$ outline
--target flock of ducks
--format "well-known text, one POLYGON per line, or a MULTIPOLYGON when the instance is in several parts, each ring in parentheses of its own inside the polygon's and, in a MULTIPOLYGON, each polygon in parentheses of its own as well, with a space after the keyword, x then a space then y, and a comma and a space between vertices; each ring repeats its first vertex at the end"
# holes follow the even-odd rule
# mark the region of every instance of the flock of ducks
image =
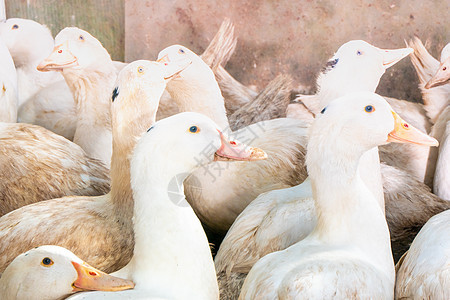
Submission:
POLYGON ((97 39, 81 28, 64 28, 54 39, 45 26, 31 20, 12 18, 0 24, 0 102, 0 170, 0 299, 296 299, 410 299, 450 299, 450 137, 450 43, 442 51, 440 62, 432 57, 417 37, 407 43, 407 49, 383 50, 363 41, 349 41, 340 47, 318 75, 316 95, 300 95, 291 101, 292 81, 287 75, 280 75, 259 92, 240 84, 224 68, 236 45, 232 24, 227 19, 201 57, 180 44, 161 50, 156 61, 140 60, 129 63, 115 62, 97 39), (374 93, 385 70, 409 55, 417 72, 424 104, 383 97, 374 93), (214 241, 214 251, 208 241, 214 241))

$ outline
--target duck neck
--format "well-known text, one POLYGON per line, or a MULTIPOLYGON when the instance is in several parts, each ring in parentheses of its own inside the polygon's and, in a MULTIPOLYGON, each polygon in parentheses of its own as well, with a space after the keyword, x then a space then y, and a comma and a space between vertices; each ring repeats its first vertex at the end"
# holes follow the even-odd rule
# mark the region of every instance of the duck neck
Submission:
POLYGON ((224 100, 219 87, 215 79, 207 82, 203 82, 199 80, 188 80, 177 78, 175 78, 168 84, 167 89, 172 98, 175 100, 180 111, 185 112, 189 111, 201 113, 212 119, 223 130, 230 128, 224 104, 224 100))
POLYGON ((156 288, 170 291, 175 285, 177 290, 201 292, 205 287, 200 286, 206 282, 216 282, 216 276, 207 238, 199 220, 184 196, 183 181, 188 174, 172 168, 161 158, 149 153, 144 159, 148 161, 140 161, 139 166, 152 165, 152 168, 140 168, 140 173, 132 178, 133 193, 135 201, 133 223, 134 221, 135 242, 134 255, 129 265, 133 279, 137 288, 151 289, 156 288))
POLYGON ((63 71, 63 75, 74 97, 77 115, 77 124, 74 136, 74 142, 81 146, 89 156, 102 160, 109 168, 111 159, 112 144, 110 101, 116 76, 116 72, 111 61, 107 61, 110 63, 102 65, 102 69, 98 69, 92 71, 74 74, 70 72, 63 71))
POLYGON ((111 105, 112 119, 112 144, 113 149, 111 161, 111 196, 114 206, 115 216, 130 223, 133 215, 133 199, 130 181, 130 159, 133 150, 139 137, 151 127, 155 121, 158 104, 164 88, 160 90, 150 89, 144 92, 142 89, 136 89, 130 92, 124 89, 119 91, 119 95, 111 105))
POLYGON ((374 259, 388 267, 392 259, 390 248, 389 232, 384 215, 374 196, 367 188, 360 178, 358 170, 359 161, 364 151, 360 146, 354 144, 344 145, 334 137, 328 136, 325 142, 320 141, 321 137, 312 137, 308 143, 307 164, 309 174, 318 217, 317 225, 312 234, 324 243, 334 245, 349 245, 356 246, 363 253, 370 253, 374 259))
POLYGON ((422 88, 422 94, 428 94, 427 97, 423 97, 424 104, 424 108, 430 121, 434 124, 436 123, 439 117, 445 109, 449 106, 450 102, 449 98, 450 92, 450 85, 448 83, 444 85, 437 88, 428 89, 422 88))

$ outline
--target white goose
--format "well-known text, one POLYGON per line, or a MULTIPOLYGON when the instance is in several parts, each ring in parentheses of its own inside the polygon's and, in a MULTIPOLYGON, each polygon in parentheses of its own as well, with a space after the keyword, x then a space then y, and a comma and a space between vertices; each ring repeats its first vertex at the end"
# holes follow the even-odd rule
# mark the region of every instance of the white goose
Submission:
MULTIPOLYGON (((234 164, 230 164, 226 162, 217 162, 196 171, 187 180, 185 186, 187 198, 202 222, 215 232, 223 234, 227 231, 239 213, 256 197, 260 194, 267 191, 280 188, 286 188, 302 182, 306 176, 306 172, 302 159, 306 143, 306 125, 300 120, 286 119, 275 119, 256 123, 232 133, 238 139, 252 144, 263 149, 268 155, 268 160, 255 163, 242 162, 234 164), (222 190, 219 195, 216 190, 222 190)), ((179 107, 181 111, 193 111, 202 113, 214 120, 222 130, 230 131, 223 98, 217 82, 211 69, 194 53, 185 47, 176 45, 167 48, 159 53, 159 58, 169 61, 175 61, 188 57, 193 63, 184 70, 173 80, 168 84, 167 89, 179 107)))
POLYGON ((18 300, 22 299, 33 300, 55 300, 64 298, 78 291, 100 290, 105 291, 118 291, 133 288, 134 286, 133 282, 109 275, 94 268, 87 264, 67 249, 57 246, 48 245, 35 248, 17 256, 5 270, 0 279, 0 291, 1 299, 6 300, 18 300))
POLYGON ((79 299, 118 298, 123 297, 145 299, 161 298, 170 299, 218 299, 219 294, 214 266, 206 235, 198 218, 184 197, 183 188, 183 181, 193 169, 197 168, 202 164, 209 163, 215 160, 258 160, 267 157, 264 152, 256 148, 249 148, 245 145, 227 139, 220 131, 218 126, 206 116, 196 113, 181 113, 155 123, 140 140, 137 145, 131 163, 131 181, 135 203, 134 210, 135 245, 133 258, 127 266, 114 274, 121 277, 131 279, 136 285, 134 290, 115 293, 92 292, 73 296, 69 299, 79 299), (204 149, 210 149, 206 154, 204 149))
POLYGON ((0 122, 6 122, 15 123, 17 120, 18 94, 17 79, 17 73, 11 56, 8 49, 0 36, 0 101, 2 108, 0 111, 0 122))
POLYGON ((395 299, 450 299, 450 229, 450 209, 430 218, 417 235, 408 251, 397 264, 396 269, 396 274, 395 299))
POLYGON ((377 146, 390 142, 410 142, 435 146, 436 141, 404 122, 391 108, 382 97, 371 93, 356 93, 341 97, 332 102, 322 111, 322 115, 316 119, 311 128, 306 161, 318 218, 317 225, 308 237, 285 250, 268 254, 257 262, 250 271, 244 283, 239 299, 276 298, 328 299, 333 297, 350 298, 392 299, 394 294, 395 271, 390 246, 389 232, 383 211, 374 195, 363 182, 359 175, 360 161, 364 153, 377 146))
POLYGON ((116 271, 128 263, 133 253, 133 201, 129 173, 129 158, 138 138, 154 121, 158 103, 167 81, 187 65, 182 66, 145 61, 137 61, 130 64, 120 72, 114 93, 111 107, 113 130, 113 154, 111 168, 111 193, 98 197, 68 197, 45 201, 17 209, 0 218, 0 273, 19 254, 33 247, 45 244, 53 244, 65 247, 91 264, 106 272, 116 271))
POLYGON ((41 71, 57 71, 61 72, 75 99, 77 115, 77 123, 73 141, 78 144, 92 157, 102 160, 109 167, 111 162, 112 142, 110 106, 111 92, 114 88, 114 84, 117 78, 116 71, 109 54, 99 41, 87 32, 75 27, 70 27, 62 30, 55 38, 55 48, 49 56, 36 67, 41 71))

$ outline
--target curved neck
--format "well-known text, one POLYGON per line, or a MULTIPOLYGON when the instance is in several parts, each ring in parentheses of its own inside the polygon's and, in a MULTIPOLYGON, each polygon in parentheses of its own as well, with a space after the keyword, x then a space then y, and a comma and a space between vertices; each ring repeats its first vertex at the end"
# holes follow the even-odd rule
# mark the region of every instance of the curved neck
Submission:
MULTIPOLYGON (((200 221, 184 197, 183 181, 188 173, 182 172, 178 165, 173 168, 163 160, 159 159, 158 154, 147 151, 144 158, 140 157, 138 163, 140 170, 132 169, 133 174, 132 183, 135 202, 134 211, 134 221, 135 242, 134 255, 128 267, 131 271, 133 281, 138 289, 154 289, 169 291, 195 294, 210 293, 211 285, 217 284, 216 276, 207 238, 200 221)), ((183 297, 177 294, 175 298, 183 297)))
POLYGON ((352 245, 374 257, 375 261, 382 263, 388 268, 392 258, 391 254, 389 232, 383 212, 373 195, 362 181, 359 175, 358 167, 360 159, 365 151, 359 146, 355 144, 344 144, 338 140, 338 136, 330 136, 312 136, 308 143, 307 160, 307 166, 311 181, 312 189, 319 221, 311 234, 326 244, 335 245, 352 245))
POLYGON ((133 213, 133 200, 130 182, 130 158, 137 141, 142 134, 155 123, 156 113, 160 98, 164 89, 160 91, 151 91, 150 89, 145 92, 139 89, 129 93, 124 90, 119 92, 119 95, 111 105, 112 119, 112 142, 113 148, 110 173, 111 173, 111 197, 115 207, 116 215, 125 220, 131 220, 133 213))

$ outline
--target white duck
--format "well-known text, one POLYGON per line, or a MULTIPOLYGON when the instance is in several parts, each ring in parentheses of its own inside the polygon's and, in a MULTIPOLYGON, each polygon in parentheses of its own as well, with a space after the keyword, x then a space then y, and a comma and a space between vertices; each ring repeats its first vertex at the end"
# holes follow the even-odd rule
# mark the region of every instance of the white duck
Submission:
POLYGON ((110 97, 117 77, 115 68, 109 54, 99 41, 87 32, 75 27, 69 27, 62 30, 55 38, 55 47, 52 53, 37 66, 39 71, 57 71, 61 72, 75 99, 77 115, 77 123, 73 141, 78 144, 92 157, 102 160, 109 167, 111 162, 112 142, 110 106, 110 97))
MULTIPOLYGON (((301 159, 306 145, 306 127, 302 121, 291 119, 275 119, 257 123, 231 133, 238 139, 261 148, 269 155, 267 160, 255 163, 242 162, 234 164, 230 164, 226 162, 217 162, 195 171, 185 184, 187 198, 202 222, 215 232, 223 234, 227 231, 237 216, 255 197, 264 192, 275 189, 293 186, 303 181, 306 176, 306 172, 301 159), (219 195, 216 190, 222 190, 219 195)), ((193 111, 202 113, 214 120, 222 130, 230 131, 223 98, 217 82, 211 69, 194 53, 185 47, 174 44, 159 53, 159 58, 168 61, 175 61, 188 57, 193 63, 168 84, 167 89, 179 107, 181 111, 193 111)))
POLYGON ((450 229, 449 225, 450 221, 450 209, 430 218, 420 231, 414 240, 409 250, 398 263, 396 267, 396 274, 395 299, 450 299, 450 238, 450 229))
POLYGON ((106 291, 117 291, 129 289, 134 287, 134 282, 109 275, 94 268, 84 262, 78 257, 68 250, 59 246, 47 245, 35 248, 28 251, 17 256, 5 270, 0 279, 0 295, 3 300, 18 300, 22 299, 33 300, 57 300, 79 291, 99 290, 106 291))
POLYGON ((153 123, 160 97, 164 90, 166 81, 187 65, 182 66, 144 61, 137 61, 130 64, 121 71, 113 95, 114 100, 111 105, 113 132, 113 146, 114 150, 111 167, 111 193, 98 197, 69 197, 49 200, 17 209, 0 218, 0 272, 19 254, 32 247, 47 244, 53 244, 65 247, 105 272, 111 272, 119 269, 128 263, 132 255, 134 246, 132 217, 133 213, 133 201, 129 173, 129 157, 138 137, 153 123))
POLYGON ((6 122, 15 123, 17 120, 17 116, 18 98, 17 94, 18 90, 17 83, 17 73, 11 56, 8 49, 0 36, 0 103, 2 104, 2 108, 0 111, 0 122, 6 122))
POLYGON ((227 139, 221 132, 216 124, 207 117, 198 113, 186 112, 156 122, 140 140, 137 145, 131 160, 131 181, 135 203, 134 212, 135 247, 133 257, 127 266, 114 274, 121 277, 131 279, 136 285, 134 290, 112 294, 95 292, 77 295, 70 299, 96 299, 100 297, 113 298, 126 297, 136 299, 151 299, 155 297, 169 299, 218 299, 219 294, 214 266, 206 235, 198 218, 184 197, 183 188, 183 181, 194 169, 214 160, 258 160, 267 157, 264 152, 256 148, 249 148, 245 145, 227 139), (205 148, 211 151, 205 153, 205 148))
MULTIPOLYGON (((233 299, 238 296, 244 280, 253 265, 263 256, 274 251, 283 250, 306 237, 316 225, 316 213, 313 200, 310 181, 307 180, 300 185, 287 189, 274 190, 260 195, 241 213, 231 227, 223 241, 215 258, 216 268, 222 299, 233 299)), ((404 252, 403 247, 405 236, 404 232, 410 232, 410 227, 422 226, 423 215, 431 215, 449 207, 446 203, 430 193, 424 184, 420 185, 421 189, 417 189, 418 183, 395 168, 383 165, 383 177, 394 178, 395 180, 382 179, 389 184, 388 189, 396 192, 394 199, 388 198, 386 213, 389 223, 392 239, 397 242, 396 247, 402 247, 402 249, 395 249, 401 256, 404 252), (415 202, 411 208, 398 209, 406 203, 411 205, 411 195, 416 195, 420 193, 421 205, 415 202), (415 189, 409 188, 403 189, 403 187, 415 187, 415 189), (402 213, 409 216, 405 218, 402 213)))
POLYGON ((438 142, 405 123, 381 97, 372 93, 356 93, 341 97, 332 102, 322 111, 322 115, 316 119, 311 128, 306 159, 318 219, 316 227, 305 239, 284 250, 267 255, 257 262, 250 271, 244 283, 239 299, 251 299, 262 298, 273 299, 302 298, 306 299, 355 298, 392 299, 394 294, 395 273, 390 245, 389 232, 383 211, 374 195, 363 182, 359 174, 359 164, 363 154, 377 146, 390 142, 410 142, 430 145, 438 142))
POLYGON ((450 43, 445 46, 441 53, 441 61, 440 63, 430 55, 418 37, 408 43, 415 51, 411 57, 411 60, 417 72, 420 82, 419 86, 421 90, 425 108, 428 117, 433 125, 430 135, 436 138, 440 143, 439 149, 431 149, 428 159, 427 171, 425 179, 425 183, 433 187, 433 192, 444 199, 450 200, 450 188, 448 183, 450 179, 448 177, 450 173, 450 156, 449 143, 447 139, 450 134, 450 85, 448 82, 450 79, 450 43))

